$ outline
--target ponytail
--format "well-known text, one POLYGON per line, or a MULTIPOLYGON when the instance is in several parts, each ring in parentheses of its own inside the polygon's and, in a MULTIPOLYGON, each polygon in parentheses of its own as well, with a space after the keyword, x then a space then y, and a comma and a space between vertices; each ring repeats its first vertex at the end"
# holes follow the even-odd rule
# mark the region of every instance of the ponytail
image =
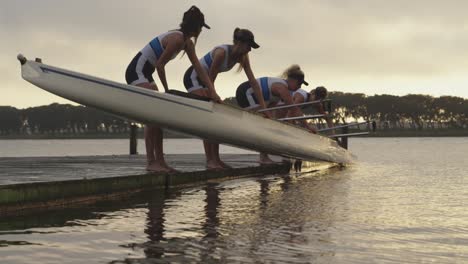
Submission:
POLYGON ((292 76, 304 76, 304 72, 301 69, 299 65, 295 64, 293 64, 284 71, 281 76, 282 78, 286 79, 292 76))

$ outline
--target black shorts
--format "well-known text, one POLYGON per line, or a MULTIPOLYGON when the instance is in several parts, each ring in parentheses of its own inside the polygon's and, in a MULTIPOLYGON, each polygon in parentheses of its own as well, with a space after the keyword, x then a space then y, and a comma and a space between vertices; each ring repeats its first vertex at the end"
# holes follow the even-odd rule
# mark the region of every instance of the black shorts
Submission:
POLYGON ((188 92, 192 92, 199 89, 208 89, 201 80, 196 72, 193 67, 194 66, 190 66, 185 72, 183 82, 184 82, 184 86, 188 92))
POLYGON ((239 106, 243 108, 250 108, 255 107, 259 105, 259 103, 256 97, 252 92, 250 96, 248 95, 248 90, 252 88, 251 87, 249 81, 243 82, 245 83, 240 84, 236 91, 236 99, 239 106), (249 100, 248 96, 249 97, 250 97, 250 102, 249 100))
POLYGON ((152 76, 155 70, 154 66, 145 58, 143 57, 140 51, 132 60, 128 66, 126 70, 125 76, 127 84, 136 85, 142 83, 154 83, 154 80, 152 76))

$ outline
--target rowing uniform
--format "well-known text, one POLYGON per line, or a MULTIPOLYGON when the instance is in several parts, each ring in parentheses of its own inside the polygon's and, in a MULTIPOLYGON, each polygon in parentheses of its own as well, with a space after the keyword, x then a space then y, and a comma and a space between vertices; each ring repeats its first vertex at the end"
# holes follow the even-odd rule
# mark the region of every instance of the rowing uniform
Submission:
POLYGON ((293 99, 296 94, 300 94, 303 97, 304 101, 304 102, 308 102, 310 99, 311 94, 309 93, 305 90, 300 88, 300 89, 297 90, 292 93, 292 95, 293 99))
MULTIPOLYGON (((243 83, 237 88, 236 93, 236 99, 240 107, 248 109, 256 108, 256 107, 260 106, 259 102, 255 94, 253 89, 248 81, 243 83)), ((261 89, 264 100, 267 105, 270 103, 275 103, 279 101, 280 97, 273 94, 271 90, 273 84, 278 83, 285 85, 287 87, 287 83, 284 79, 272 77, 263 77, 256 79, 261 89)))
MULTIPOLYGON (((295 91, 290 91, 291 96, 294 101, 294 97, 296 94, 300 94, 304 99, 304 102, 308 102, 310 99, 311 94, 309 93, 305 90, 301 88, 295 91)), ((278 102, 277 106, 284 105, 284 103, 282 100, 278 102)))
MULTIPOLYGON (((225 53, 224 60, 220 67, 219 72, 226 72, 232 69, 235 64, 228 65, 228 60, 230 56, 231 52, 231 45, 219 45, 214 48, 203 57, 199 61, 202 67, 207 73, 209 76, 209 71, 213 62, 213 54, 215 50, 219 48, 223 49, 225 53)), ((184 75, 184 85, 188 92, 192 92, 199 89, 207 89, 206 85, 203 84, 196 71, 192 65, 187 70, 184 75)))
MULTIPOLYGON (((157 60, 159 59, 164 51, 164 48, 162 44, 164 38, 169 35, 174 34, 184 34, 180 31, 170 31, 160 35, 156 37, 152 40, 134 57, 130 63, 127 68, 125 77, 128 84, 135 85, 142 83, 154 83, 154 80, 152 76, 155 70, 157 60)), ((180 50, 172 56, 171 60, 175 58, 179 54, 180 50)))

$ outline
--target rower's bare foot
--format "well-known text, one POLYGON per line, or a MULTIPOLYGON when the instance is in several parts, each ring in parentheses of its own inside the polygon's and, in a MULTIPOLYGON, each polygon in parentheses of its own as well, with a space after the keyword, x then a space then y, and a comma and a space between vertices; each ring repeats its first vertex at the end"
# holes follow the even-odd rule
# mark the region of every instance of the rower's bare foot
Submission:
POLYGON ((220 160, 221 161, 218 161, 219 165, 220 163, 224 169, 232 169, 233 167, 220 160))
POLYGON ((172 173, 177 172, 176 170, 171 167, 169 167, 166 163, 162 162, 159 162, 153 161, 149 163, 146 168, 147 171, 155 172, 159 172, 172 173))
POLYGON ((170 171, 168 172, 171 174, 179 173, 180 171, 173 168, 167 165, 166 164, 166 169, 167 167, 170 171))
POLYGON ((172 171, 169 168, 162 166, 154 164, 153 164, 146 166, 146 170, 152 172, 159 172, 168 173, 172 171))
POLYGON ((214 161, 212 163, 211 161, 206 163, 206 168, 209 170, 222 170, 224 169, 223 165, 219 163, 214 161))

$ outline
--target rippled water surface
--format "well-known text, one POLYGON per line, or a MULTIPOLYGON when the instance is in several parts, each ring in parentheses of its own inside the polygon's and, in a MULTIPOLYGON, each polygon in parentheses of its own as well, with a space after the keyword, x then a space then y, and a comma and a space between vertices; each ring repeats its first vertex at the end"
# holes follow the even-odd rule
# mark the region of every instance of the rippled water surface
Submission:
POLYGON ((85 207, 38 214, 32 216, 0 219, 0 259, 5 263, 183 263, 191 262, 206 263, 448 263, 468 263, 468 138, 364 138, 351 140, 350 148, 359 158, 359 163, 341 170, 332 170, 315 174, 270 175, 260 178, 250 178, 205 184, 194 188, 142 194, 132 198, 85 207))

